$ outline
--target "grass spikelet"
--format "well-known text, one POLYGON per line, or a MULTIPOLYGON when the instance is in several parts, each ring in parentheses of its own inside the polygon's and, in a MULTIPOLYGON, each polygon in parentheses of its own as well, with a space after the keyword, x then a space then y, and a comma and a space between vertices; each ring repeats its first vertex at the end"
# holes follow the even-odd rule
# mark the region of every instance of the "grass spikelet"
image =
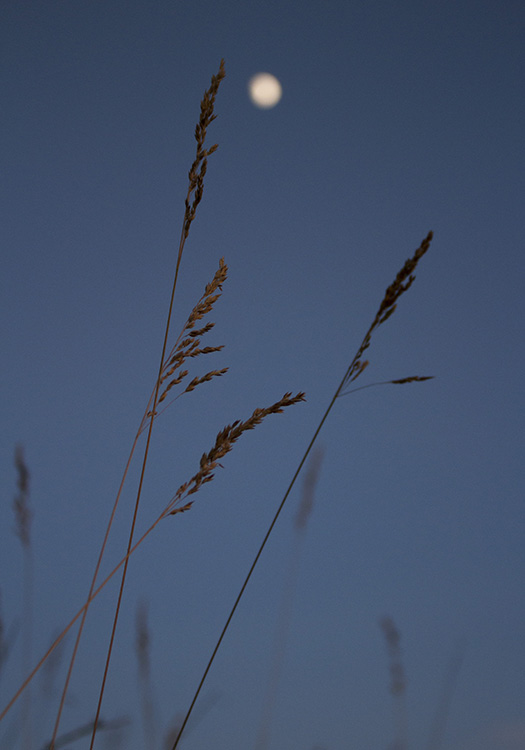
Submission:
POLYGON ((406 681, 400 645, 400 634, 392 618, 386 616, 381 619, 379 623, 385 639, 389 658, 390 682, 390 691, 393 697, 396 723, 396 738, 392 747, 396 750, 406 750, 407 746, 407 728, 406 709, 404 698, 406 687, 406 681))
POLYGON ((135 623, 136 633, 136 653, 138 665, 138 677, 141 701, 144 738, 144 748, 157 748, 156 733, 156 726, 151 674, 150 644, 151 640, 150 629, 148 623, 148 608, 145 601, 140 601, 137 606, 135 623))
MULTIPOLYGON (((23 553, 23 639, 24 643, 23 662, 24 674, 29 671, 32 659, 34 605, 34 567, 31 543, 31 524, 33 515, 30 505, 30 495, 29 486, 30 474, 25 461, 23 448, 19 445, 15 450, 15 465, 17 472, 17 483, 18 491, 13 502, 13 508, 15 516, 15 531, 22 545, 23 553)), ((22 708, 23 746, 26 750, 30 750, 32 743, 32 696, 29 689, 25 694, 22 708)))
POLYGON ((364 352, 369 348, 373 332, 389 318, 395 311, 398 299, 409 289, 415 279, 414 272, 420 260, 428 250, 434 234, 430 231, 412 257, 407 260, 386 292, 374 319, 349 367, 338 392, 337 396, 344 395, 343 391, 346 386, 357 379, 368 365, 368 361, 361 361, 364 352))
POLYGON ((296 529, 301 532, 305 530, 314 505, 315 490, 317 485, 321 468, 324 452, 323 448, 318 448, 313 454, 304 478, 301 499, 297 511, 294 524, 296 529))
POLYGON ((194 390, 196 386, 204 382, 212 381, 212 378, 220 376, 224 374, 228 371, 228 368, 222 368, 224 369, 211 371, 207 373, 203 376, 194 378, 186 388, 184 392, 190 392, 194 390))
POLYGON ((221 60, 218 73, 212 77, 209 89, 205 91, 201 104, 201 110, 200 117, 195 129, 195 139, 197 143, 196 156, 188 175, 189 179, 189 188, 185 203, 185 211, 183 229, 183 239, 187 238, 191 224, 195 218, 197 207, 203 196, 204 178, 207 168, 207 157, 217 150, 218 143, 205 150, 204 145, 208 126, 216 117, 214 110, 215 99, 221 82, 225 76, 224 60, 221 60))
MULTIPOLYGON (((222 292, 222 286, 227 277, 228 268, 222 257, 219 262, 219 266, 212 281, 206 285, 205 291, 191 312, 177 340, 166 358, 161 370, 160 383, 163 387, 157 402, 158 405, 165 400, 172 388, 179 384, 188 376, 189 370, 181 369, 186 360, 206 354, 222 351, 225 346, 200 346, 202 337, 214 327, 214 322, 208 322, 198 330, 194 328, 195 324, 211 311, 222 292), (167 379, 172 379, 165 385, 167 379)), ((217 376, 225 374, 229 368, 210 371, 205 376, 194 378, 183 392, 191 392, 202 382, 206 382, 217 376)), ((151 417, 152 411, 146 412, 146 418, 151 417)))
MULTIPOLYGON (((222 287, 228 275, 228 267, 222 257, 219 262, 219 266, 211 282, 207 284, 203 294, 191 312, 178 338, 163 364, 160 379, 163 389, 156 404, 161 404, 166 398, 171 389, 180 384, 190 371, 181 369, 185 361, 203 354, 209 354, 222 351, 225 346, 200 346, 202 336, 211 331, 216 324, 209 322, 200 328, 194 328, 195 324, 211 311, 222 293, 222 287), (173 378, 165 385, 167 378, 173 378)), ((228 371, 227 367, 220 370, 213 370, 201 378, 194 378, 182 393, 188 393, 194 390, 196 386, 228 371)), ((152 412, 148 411, 145 417, 151 417, 152 412)))
POLYGON ((189 481, 181 485, 173 497, 163 515, 170 515, 187 510, 191 507, 192 502, 187 503, 183 508, 172 509, 174 505, 190 495, 195 493, 206 483, 211 481, 214 477, 214 470, 221 465, 219 461, 232 450, 233 446, 245 431, 253 429, 265 419, 268 415, 280 413, 287 407, 305 400, 305 394, 301 391, 294 396, 288 391, 280 400, 269 407, 255 409, 250 418, 245 421, 237 420, 220 431, 217 436, 213 447, 208 453, 204 453, 200 460, 200 469, 189 481))
POLYGON ((379 624, 384 635, 390 661, 390 672, 391 678, 390 691, 394 697, 404 692, 406 687, 406 681, 401 657, 400 640, 400 634, 392 618, 386 616, 381 619, 379 624))
MULTIPOLYGON (((345 391, 339 394, 339 397, 346 396, 361 390, 384 385, 399 384, 405 384, 417 382, 422 382, 434 379, 434 376, 410 376, 404 378, 385 381, 374 382, 345 391)), ((354 381, 357 375, 352 378, 354 381)))
POLYGON ((30 531, 33 512, 30 507, 29 483, 30 475, 29 471, 25 462, 23 446, 17 446, 15 450, 15 465, 18 477, 17 482, 18 492, 13 501, 13 508, 15 516, 15 532, 19 538, 24 548, 28 549, 30 546, 30 531))
POLYGON ((434 376, 410 376, 401 379, 391 380, 390 383, 395 384, 403 384, 415 382, 423 382, 434 378, 434 376))

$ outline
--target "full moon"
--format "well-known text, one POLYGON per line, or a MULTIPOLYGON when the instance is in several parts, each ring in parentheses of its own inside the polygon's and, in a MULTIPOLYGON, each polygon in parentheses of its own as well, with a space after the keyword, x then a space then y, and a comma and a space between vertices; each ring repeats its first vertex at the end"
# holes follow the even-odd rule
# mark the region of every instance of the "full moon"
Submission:
POLYGON ((251 100, 255 106, 264 109, 268 109, 273 107, 280 101, 282 94, 282 88, 280 83, 276 77, 268 73, 259 73, 251 78, 248 85, 249 93, 251 100))

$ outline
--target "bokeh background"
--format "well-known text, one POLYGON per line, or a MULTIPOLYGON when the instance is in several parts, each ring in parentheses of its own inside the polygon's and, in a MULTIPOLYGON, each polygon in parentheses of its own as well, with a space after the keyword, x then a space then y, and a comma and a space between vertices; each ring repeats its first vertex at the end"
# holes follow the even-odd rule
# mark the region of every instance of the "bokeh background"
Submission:
MULTIPOLYGON (((119 733, 101 732, 97 747, 145 748, 134 640, 138 602, 147 601, 156 748, 163 748, 163 735, 188 704, 261 539, 319 420, 396 273, 430 229, 436 235, 412 288, 374 339, 361 385, 411 375, 435 375, 427 383, 366 389, 339 401, 319 436, 324 452, 312 513, 299 545, 294 523, 302 488, 295 488, 231 625, 181 747, 226 750, 255 747, 290 569, 298 573, 284 601, 289 625, 268 748, 390 748, 397 737, 388 652, 379 620, 389 615, 401 635, 409 748, 426 748, 449 671, 458 662, 442 750, 517 750, 525 747, 524 654, 523 349, 524 5, 518 0, 408 0, 398 3, 376 0, 229 0, 113 0, 22 2, 3 0, 0 20, 2 309, 1 545, 1 606, 9 652, 0 683, 3 706, 21 681, 23 669, 23 553, 14 529, 15 445, 22 443, 31 477, 32 543, 35 571, 33 661, 82 604, 129 450, 156 377, 202 93, 224 57, 227 71, 208 138, 220 146, 209 162, 205 191, 183 258, 174 316, 175 336, 224 255, 230 270, 207 343, 227 348, 194 365, 193 375, 228 366, 230 373, 179 399, 156 423, 138 526, 146 529, 225 425, 279 399, 285 391, 305 390, 308 399, 246 434, 188 513, 165 520, 132 559, 102 716, 133 722, 119 733), (248 79, 263 70, 280 79, 284 97, 275 109, 258 110, 247 97, 248 79)), ((72 731, 94 717, 117 585, 110 584, 91 609, 60 732, 72 731)), ((33 683, 33 749, 40 750, 50 737, 70 636, 53 682, 39 675, 33 683)), ((119 559, 125 544, 139 471, 134 462, 103 569, 119 559)), ((21 748, 19 706, 0 724, 0 747, 21 748)), ((71 747, 90 747, 85 736, 71 747)))

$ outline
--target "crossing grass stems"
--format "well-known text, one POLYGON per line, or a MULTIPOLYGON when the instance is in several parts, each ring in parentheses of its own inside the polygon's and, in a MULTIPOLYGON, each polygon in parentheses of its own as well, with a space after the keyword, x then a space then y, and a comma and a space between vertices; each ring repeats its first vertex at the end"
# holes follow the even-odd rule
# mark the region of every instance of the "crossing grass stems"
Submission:
MULTIPOLYGON (((223 345, 203 345, 202 340, 215 326, 207 319, 221 295, 229 270, 223 258, 219 260, 218 268, 172 344, 172 314, 183 252, 204 193, 204 180, 208 166, 208 159, 217 149, 219 145, 206 146, 208 129, 215 118, 215 101, 225 74, 224 60, 220 65, 201 101, 199 119, 195 129, 196 152, 189 173, 182 225, 156 381, 134 438, 118 492, 108 522, 85 602, 35 666, 27 671, 27 676, 0 715, 1 721, 25 690, 28 696, 31 680, 76 623, 80 621, 62 690, 51 740, 45 747, 54 750, 63 744, 66 735, 59 735, 60 722, 88 611, 91 603, 110 580, 119 572, 121 577, 94 720, 87 725, 78 728, 76 736, 91 735, 90 748, 93 748, 97 732, 111 727, 113 723, 101 719, 101 708, 110 665, 130 557, 163 520, 191 509, 198 491, 213 480, 217 468, 244 433, 254 429, 265 419, 305 400, 305 394, 287 392, 271 406, 257 408, 244 420, 236 419, 219 431, 211 448, 201 456, 197 470, 191 478, 182 483, 154 521, 137 540, 135 529, 153 428, 157 419, 182 396, 227 373, 227 367, 209 369, 204 375, 189 375, 193 362, 222 351, 223 345), (99 580, 100 568, 128 471, 138 447, 139 437, 145 432, 146 436, 135 503, 131 520, 126 550, 118 564, 103 580, 99 580)), ((417 264, 429 249, 432 238, 430 231, 412 256, 407 260, 386 291, 373 321, 345 372, 306 448, 262 541, 219 637, 172 746, 176 750, 214 659, 269 537, 328 416, 339 398, 357 390, 352 384, 364 373, 370 361, 365 358, 376 330, 395 312, 399 299, 412 285, 417 264)), ((28 474, 21 449, 17 449, 17 467, 19 474, 19 493, 15 501, 17 532, 25 549, 30 549, 29 530, 31 515, 28 503, 28 474)), ((137 647, 142 659, 141 671, 144 688, 145 723, 151 728, 153 714, 149 692, 149 666, 146 660, 147 631, 144 612, 139 617, 142 640, 137 647)), ((411 375, 403 378, 364 385, 360 388, 392 384, 405 384, 429 380, 430 376, 411 375)), ((0 669, 5 659, 5 641, 0 640, 0 669)), ((30 750, 30 739, 26 738, 26 750, 30 750)), ((4 633, 0 624, 0 637, 4 633)))

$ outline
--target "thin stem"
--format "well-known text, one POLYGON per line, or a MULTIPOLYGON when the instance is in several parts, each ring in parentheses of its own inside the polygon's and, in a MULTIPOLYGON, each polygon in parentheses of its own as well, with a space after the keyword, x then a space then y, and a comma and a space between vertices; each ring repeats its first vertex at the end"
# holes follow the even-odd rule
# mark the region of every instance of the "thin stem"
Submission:
MULTIPOLYGON (((63 710, 75 662, 87 615, 93 592, 100 569, 112 526, 126 479, 137 444, 139 437, 143 430, 147 414, 150 410, 150 406, 154 395, 154 390, 149 399, 138 429, 134 439, 121 481, 106 528, 104 538, 100 549, 98 558, 92 578, 87 598, 88 603, 83 611, 82 618, 76 638, 67 673, 56 718, 52 737, 49 746, 52 750, 57 737, 63 710)), ((52 650, 57 645, 58 641, 52 646, 52 650)))
POLYGON ((141 430, 140 426, 132 446, 121 481, 107 526, 93 575, 87 599, 88 603, 83 611, 82 618, 75 642, 68 669, 54 726, 52 738, 49 745, 50 750, 54 749, 59 729, 62 714, 75 662, 86 619, 94 588, 96 583, 109 537, 110 532, 130 465, 138 440, 141 430))
POLYGON ((93 728, 90 750, 93 748, 109 667, 127 572, 129 556, 132 548, 135 528, 141 496, 159 393, 171 322, 175 294, 183 251, 191 223, 195 219, 196 208, 202 197, 204 175, 206 171, 207 161, 206 157, 215 150, 216 146, 206 151, 203 148, 208 124, 216 117, 213 113, 215 98, 221 81, 224 77, 224 62, 221 60, 218 76, 213 76, 211 85, 201 101, 201 115, 196 131, 197 153, 190 172, 190 179, 185 203, 186 209, 183 223, 168 312, 165 329, 164 337, 147 436, 136 499, 129 535, 127 551, 115 612, 106 661, 93 728), (193 204, 190 209, 190 199, 193 193, 193 204))
POLYGON ((309 454, 315 443, 324 423, 345 383, 346 374, 341 382, 327 408, 305 452, 281 501, 253 561, 232 608, 205 669, 179 731, 178 735, 171 749, 176 750, 202 688, 233 617, 256 566, 283 508, 309 454))
POLYGON ((344 388, 362 374, 369 361, 362 361, 361 357, 370 345, 372 335, 375 329, 384 323, 395 311, 397 300, 411 285, 415 279, 414 272, 419 261, 428 249, 433 236, 431 231, 415 252, 414 256, 406 261, 393 282, 387 289, 384 297, 374 319, 352 361, 347 369, 307 447, 305 452, 278 507, 253 561, 211 655, 201 678, 182 724, 178 735, 171 750, 176 750, 202 688, 225 635, 246 588, 289 495, 324 424, 337 399, 342 393, 344 388))
POLYGON ((287 574, 281 595, 281 599, 271 662, 258 731, 255 743, 255 750, 266 750, 270 739, 272 720, 276 702, 285 653, 288 634, 291 622, 302 550, 304 545, 304 533, 313 504, 315 487, 322 458, 323 450, 317 449, 311 460, 304 480, 302 496, 298 508, 295 520, 295 534, 287 574))
MULTIPOLYGON (((129 536, 127 550, 115 612, 108 650, 94 722, 90 748, 92 750, 94 744, 109 667, 120 609, 127 573, 129 558, 133 543, 134 533, 148 458, 153 426, 158 399, 164 362, 167 348, 177 282, 186 236, 183 227, 179 248, 167 317, 158 373, 154 394, 147 436, 136 499, 129 536)), ((188 198, 191 192, 188 188, 188 198)))

